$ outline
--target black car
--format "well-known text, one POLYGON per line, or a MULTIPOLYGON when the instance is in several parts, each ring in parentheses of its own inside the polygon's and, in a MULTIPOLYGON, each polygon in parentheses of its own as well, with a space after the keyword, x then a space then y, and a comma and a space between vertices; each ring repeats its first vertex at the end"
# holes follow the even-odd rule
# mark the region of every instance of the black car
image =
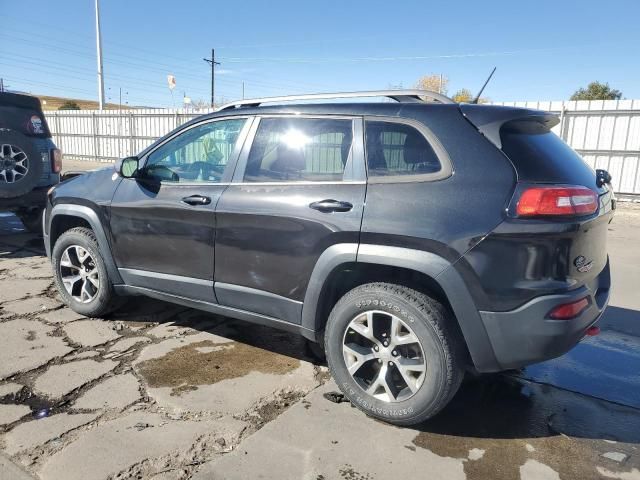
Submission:
POLYGON ((0 211, 12 211, 20 218, 27 229, 34 232, 40 232, 42 225, 42 213, 46 204, 46 191, 53 185, 59 184, 62 165, 62 154, 52 141, 50 132, 38 98, 27 95, 0 91, 0 211))
POLYGON ((437 93, 411 90, 252 100, 233 103, 176 129, 136 156, 119 161, 114 168, 95 171, 60 184, 49 196, 45 224, 45 242, 60 293, 71 308, 86 316, 101 317, 113 310, 120 295, 144 295, 228 316, 293 331, 322 344, 334 379, 351 402, 371 415, 402 426, 417 423, 437 413, 456 393, 466 368, 486 373, 516 368, 561 355, 588 334, 592 334, 609 298, 610 276, 606 245, 607 225, 613 217, 613 195, 605 172, 596 173, 550 129, 559 122, 555 115, 535 110, 456 103, 437 93), (398 102, 283 105, 284 100, 387 96, 398 102), (280 105, 260 106, 278 100, 280 105))

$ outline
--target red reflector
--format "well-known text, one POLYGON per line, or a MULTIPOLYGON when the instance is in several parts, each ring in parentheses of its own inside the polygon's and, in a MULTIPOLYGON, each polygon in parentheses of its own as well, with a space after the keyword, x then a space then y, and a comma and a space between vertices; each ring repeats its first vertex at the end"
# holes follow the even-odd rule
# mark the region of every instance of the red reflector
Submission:
POLYGON ((586 335, 589 336, 595 336, 599 334, 600 332, 600 328, 597 326, 593 326, 589 328, 588 328, 586 332, 586 335))
POLYGON ((527 189, 522 193, 518 202, 516 211, 518 216, 543 216, 554 215, 559 216, 588 215, 594 213, 598 207, 598 198, 596 193, 589 188, 577 186, 569 186, 567 187, 532 187, 527 189))
POLYGON ((556 307, 550 311, 548 316, 553 319, 560 320, 566 320, 571 319, 576 317, 580 314, 588 307, 590 303, 588 297, 586 297, 577 301, 570 303, 560 305, 556 307))
POLYGON ((51 169, 53 173, 59 173, 62 169, 62 151, 56 148, 52 149, 50 153, 51 169))

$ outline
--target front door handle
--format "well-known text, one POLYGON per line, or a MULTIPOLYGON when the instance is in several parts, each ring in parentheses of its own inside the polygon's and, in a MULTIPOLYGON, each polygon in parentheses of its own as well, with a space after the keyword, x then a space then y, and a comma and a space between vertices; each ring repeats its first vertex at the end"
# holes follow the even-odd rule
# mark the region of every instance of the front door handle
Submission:
POLYGON ((327 199, 325 200, 318 201, 310 204, 309 207, 324 213, 337 212, 345 212, 349 211, 354 207, 351 203, 344 201, 340 201, 332 199, 327 199))
POLYGON ((200 195, 191 195, 193 196, 184 197, 180 200, 184 203, 191 205, 207 205, 211 203, 211 198, 206 196, 200 195))

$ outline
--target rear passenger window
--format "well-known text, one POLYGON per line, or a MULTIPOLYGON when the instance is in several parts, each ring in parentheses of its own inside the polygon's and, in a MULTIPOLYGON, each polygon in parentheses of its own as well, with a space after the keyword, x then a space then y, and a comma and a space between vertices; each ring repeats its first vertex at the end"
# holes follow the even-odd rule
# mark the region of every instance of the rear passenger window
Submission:
POLYGON ((411 126, 399 123, 379 121, 366 121, 366 152, 369 177, 419 175, 439 172, 442 166, 433 149, 424 136, 418 130, 411 126))
POLYGON ((250 151, 244 176, 244 182, 326 181, 341 181, 351 151, 353 140, 352 121, 344 119, 279 118, 262 118, 250 151))

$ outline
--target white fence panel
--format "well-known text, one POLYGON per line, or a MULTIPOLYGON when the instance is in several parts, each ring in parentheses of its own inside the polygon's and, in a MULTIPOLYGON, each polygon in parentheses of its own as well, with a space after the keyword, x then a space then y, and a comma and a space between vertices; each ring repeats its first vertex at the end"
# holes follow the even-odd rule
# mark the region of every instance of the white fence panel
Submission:
MULTIPOLYGON (((640 194, 640 100, 608 100, 604 101, 552 101, 504 102, 499 105, 523 107, 549 111, 559 114, 561 121, 553 130, 582 155, 586 162, 593 168, 605 168, 612 174, 614 187, 617 193, 640 194)), ((212 109, 195 110, 175 109, 140 109, 136 110, 80 111, 54 111, 45 113, 55 141, 68 158, 109 162, 138 153, 154 141, 180 125, 205 113, 210 113, 212 109)))

